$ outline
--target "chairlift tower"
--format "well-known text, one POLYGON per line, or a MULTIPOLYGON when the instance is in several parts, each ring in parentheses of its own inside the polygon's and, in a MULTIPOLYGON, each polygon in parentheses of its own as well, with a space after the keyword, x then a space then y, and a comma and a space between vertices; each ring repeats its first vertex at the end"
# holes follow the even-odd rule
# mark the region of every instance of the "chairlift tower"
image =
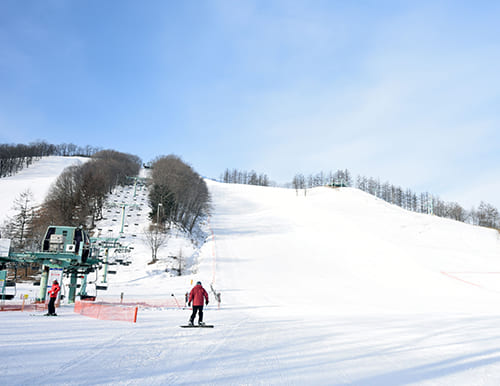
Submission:
POLYGON ((123 203, 124 202, 117 204, 111 204, 110 207, 120 207, 121 209, 121 219, 120 234, 121 236, 124 232, 124 227, 126 211, 126 207, 128 207, 132 209, 140 209, 141 207, 140 205, 136 204, 131 204, 123 203))
POLYGON ((128 179, 134 180, 134 192, 133 197, 135 198, 137 195, 137 186, 144 186, 146 182, 147 179, 143 177, 137 177, 139 176, 130 177, 129 175, 128 179))
POLYGON ((10 252, 10 239, 5 243, 3 239, 1 244, 8 245, 0 254, 0 262, 10 262, 15 264, 28 263, 36 263, 42 265, 42 274, 40 284, 40 290, 38 300, 43 301, 45 300, 48 284, 50 269, 58 269, 70 276, 70 288, 68 300, 74 303, 76 291, 76 282, 79 275, 95 271, 101 262, 94 253, 95 252, 87 233, 81 227, 55 226, 52 225, 48 227, 42 242, 42 247, 40 251, 10 252))

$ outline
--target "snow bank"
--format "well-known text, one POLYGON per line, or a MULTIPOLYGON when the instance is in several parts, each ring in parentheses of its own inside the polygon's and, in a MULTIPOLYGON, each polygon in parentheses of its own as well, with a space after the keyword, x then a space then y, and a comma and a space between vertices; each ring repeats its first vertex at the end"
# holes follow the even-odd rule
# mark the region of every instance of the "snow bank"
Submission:
POLYGON ((0 178, 0 190, 2 199, 0 201, 0 226, 9 217, 16 214, 12 209, 15 200, 20 196, 19 195, 29 189, 33 194, 33 205, 38 205, 43 202, 52 184, 66 167, 83 163, 88 161, 88 158, 82 157, 72 157, 50 156, 35 162, 29 168, 25 168, 15 175, 10 177, 0 178))

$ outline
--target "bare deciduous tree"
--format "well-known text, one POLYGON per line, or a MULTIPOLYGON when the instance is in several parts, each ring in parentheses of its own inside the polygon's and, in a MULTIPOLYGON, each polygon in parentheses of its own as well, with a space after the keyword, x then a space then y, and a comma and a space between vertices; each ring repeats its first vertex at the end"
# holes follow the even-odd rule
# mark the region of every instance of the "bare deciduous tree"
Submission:
POLYGON ((227 169, 221 176, 221 180, 226 183, 245 184, 261 186, 269 186, 272 184, 267 175, 262 173, 258 174, 253 170, 249 172, 247 171, 240 171, 236 169, 231 170, 227 169))
POLYGON ((18 195, 20 196, 16 199, 12 208, 16 213, 12 218, 8 219, 4 227, 3 234, 12 240, 12 247, 19 250, 30 244, 31 236, 32 221, 34 217, 35 210, 33 193, 28 189, 18 195))
POLYGON ((152 224, 144 230, 145 239, 148 245, 151 249, 152 255, 152 259, 149 264, 153 264, 157 262, 158 258, 158 251, 167 243, 169 236, 169 228, 156 224, 152 224))
POLYGON ((93 159, 82 165, 66 168, 50 189, 43 206, 45 210, 40 211, 40 216, 44 216, 45 222, 47 226, 52 223, 77 226, 82 225, 93 227, 96 220, 102 218, 102 209, 106 195, 116 186, 131 182, 128 178, 138 174, 141 163, 138 157, 128 154, 111 151, 102 151, 95 154, 93 159))
POLYGON ((304 195, 306 195, 306 185, 305 178, 303 174, 296 174, 293 179, 292 184, 292 185, 296 191, 297 196, 298 194, 300 189, 304 189, 304 195))
POLYGON ((157 159, 152 166, 152 184, 149 197, 151 211, 150 216, 153 221, 157 221, 161 224, 167 222, 176 224, 191 232, 199 219, 207 214, 209 210, 209 196, 208 189, 205 182, 190 166, 185 163, 178 157, 173 155, 169 155, 157 159))
POLYGON ((177 256, 172 256, 172 257, 175 261, 175 266, 171 269, 175 271, 176 271, 178 276, 180 276, 183 274, 185 267, 185 257, 184 257, 182 248, 181 247, 177 256))

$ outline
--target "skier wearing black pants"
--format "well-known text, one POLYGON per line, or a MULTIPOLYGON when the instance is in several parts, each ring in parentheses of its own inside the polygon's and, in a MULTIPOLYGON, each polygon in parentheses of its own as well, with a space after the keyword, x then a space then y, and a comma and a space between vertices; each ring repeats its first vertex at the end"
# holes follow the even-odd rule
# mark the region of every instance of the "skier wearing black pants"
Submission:
POLYGON ((188 306, 191 306, 191 302, 193 305, 193 311, 190 320, 189 325, 193 325, 197 312, 198 314, 198 323, 200 326, 204 325, 203 320, 203 310, 204 302, 207 306, 209 302, 208 294, 202 286, 201 282, 199 280, 195 287, 191 291, 189 295, 188 306))
POLYGON ((55 311, 55 304, 58 294, 60 290, 60 287, 57 280, 54 280, 50 290, 48 293, 50 298, 48 305, 48 311, 47 316, 57 316, 56 312, 55 311))

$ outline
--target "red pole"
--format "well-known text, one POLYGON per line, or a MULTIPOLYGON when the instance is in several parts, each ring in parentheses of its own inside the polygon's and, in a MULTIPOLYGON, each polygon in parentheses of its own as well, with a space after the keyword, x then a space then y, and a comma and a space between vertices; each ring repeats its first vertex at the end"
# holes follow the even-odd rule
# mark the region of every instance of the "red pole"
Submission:
POLYGON ((181 309, 182 308, 176 298, 174 294, 172 294, 172 297, 174 297, 174 299, 179 309, 181 309))

